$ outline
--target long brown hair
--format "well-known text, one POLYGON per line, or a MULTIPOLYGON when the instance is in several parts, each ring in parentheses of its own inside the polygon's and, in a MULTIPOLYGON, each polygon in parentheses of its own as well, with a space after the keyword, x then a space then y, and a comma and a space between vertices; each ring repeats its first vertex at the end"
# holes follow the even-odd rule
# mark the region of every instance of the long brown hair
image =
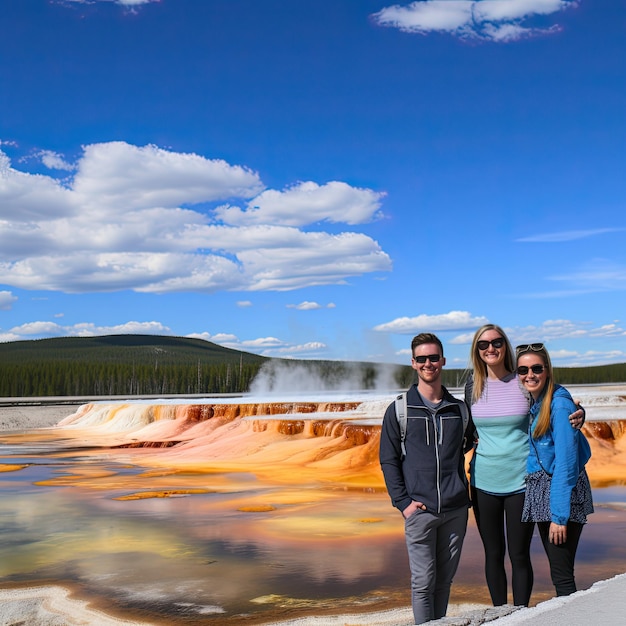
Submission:
POLYGON ((509 372, 514 372, 515 368, 513 354, 513 349, 507 336, 500 326, 493 324, 486 324, 477 330, 474 336, 471 349, 471 359, 473 367, 473 381, 472 404, 479 400, 483 392, 487 375, 487 367, 485 362, 481 359, 477 345, 479 339, 485 331, 492 330, 498 332, 505 342, 506 349, 504 365, 509 372))
POLYGON ((537 439, 547 432, 550 427, 551 406, 554 390, 554 382, 553 369, 550 357, 545 347, 543 346, 539 349, 526 350, 517 352, 517 360, 521 355, 528 354, 535 354, 541 357, 547 372, 547 380, 542 395, 542 401, 536 425, 533 431, 533 438, 537 439))

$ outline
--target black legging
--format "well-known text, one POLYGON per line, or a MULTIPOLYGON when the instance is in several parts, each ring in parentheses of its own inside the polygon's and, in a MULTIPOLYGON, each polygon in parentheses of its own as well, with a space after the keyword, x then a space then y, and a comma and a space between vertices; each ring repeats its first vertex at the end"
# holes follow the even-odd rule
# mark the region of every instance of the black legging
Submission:
POLYGON ((530 556, 530 546, 535 524, 521 521, 524 493, 509 495, 492 495, 472 487, 473 508, 485 554, 485 574, 492 601, 494 606, 507 604, 507 579, 504 562, 507 546, 512 570, 512 579, 513 601, 516 606, 528 606, 533 584, 533 571, 530 556))
POLYGON ((538 522, 537 524, 544 548, 549 560, 550 568, 551 578, 556 590, 557 596, 566 596, 576 592, 576 587, 574 573, 574 562, 577 549, 583 526, 583 524, 572 522, 568 522, 567 527, 567 538, 565 543, 557 545, 549 542, 549 532, 550 522, 538 522))

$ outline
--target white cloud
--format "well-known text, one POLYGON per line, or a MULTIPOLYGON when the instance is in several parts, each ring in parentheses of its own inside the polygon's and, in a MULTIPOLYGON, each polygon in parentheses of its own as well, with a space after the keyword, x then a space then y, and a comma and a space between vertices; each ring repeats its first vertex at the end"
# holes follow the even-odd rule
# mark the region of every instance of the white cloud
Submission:
POLYGON ((10 291, 0 291, 0 310, 9 310, 13 307, 11 306, 19 299, 13 295, 10 291))
POLYGON ((108 326, 100 326, 88 322, 62 326, 56 322, 40 321, 35 321, 11 328, 7 333, 0 335, 0 341, 4 342, 17 340, 67 336, 76 337, 86 337, 116 334, 149 334, 166 335, 171 334, 171 330, 159 322, 154 321, 148 322, 129 321, 123 324, 108 326))
POLYGON ((36 156, 41 159, 42 163, 48 168, 53 169, 71 171, 75 169, 75 166, 64 159, 63 156, 55 152, 47 150, 41 150, 36 156))
POLYGON ((230 206, 220 207, 216 212, 217 217, 227 224, 234 225, 277 224, 297 227, 318 222, 344 223, 352 225, 365 223, 381 216, 379 212, 381 199, 384 194, 367 189, 354 188, 342 182, 333 181, 321 186, 313 182, 304 182, 293 186, 284 191, 266 190, 249 202, 245 210, 230 206))
POLYGON ((292 290, 304 285, 309 286, 335 284, 344 284, 348 277, 376 271, 388 271, 391 267, 389 256, 379 248, 378 244, 365 235, 354 233, 344 233, 333 235, 319 233, 298 233, 304 247, 282 247, 278 245, 271 249, 254 249, 241 252, 238 256, 248 271, 253 274, 255 283, 248 287, 252 290, 292 290))
POLYGON ((275 337, 263 337, 254 339, 240 340, 236 335, 223 333, 212 335, 207 332, 202 333, 194 333, 186 336, 201 339, 215 343, 230 348, 269 357, 288 357, 292 355, 307 356, 314 356, 321 351, 327 350, 326 344, 319 342, 310 342, 303 344, 291 344, 275 337))
POLYGON ((269 356, 269 352, 275 356, 299 354, 317 352, 327 348, 326 344, 319 342, 309 342, 301 345, 294 345, 268 350, 265 354, 269 356))
POLYGON ((428 315, 424 314, 414 317, 401 317, 386 323, 375 326, 373 330, 383 332, 390 332, 402 334, 417 334, 421 332, 431 332, 455 330, 461 330, 473 328, 477 328, 489 321, 484 317, 476 317, 465 311, 452 311, 448 313, 437 315, 428 315))
POLYGON ((590 331, 590 336, 596 337, 605 336, 626 336, 626 331, 618 325, 617 321, 616 323, 612 323, 603 325, 599 327, 595 328, 590 331))
POLYGON ((293 308, 299 310, 316 310, 324 308, 336 308, 336 306, 333 302, 326 305, 323 305, 316 302, 304 301, 298 304, 288 304, 286 308, 293 308))
POLYGON ((142 5, 162 1, 160 0, 56 0, 57 3, 62 5, 65 4, 69 5, 74 4, 81 4, 86 5, 95 4, 99 2, 112 3, 122 6, 130 10, 132 10, 142 5))
POLYGON ((240 342, 240 345, 249 348, 255 348, 255 349, 272 347, 272 348, 284 346, 285 342, 277 338, 273 337, 264 337, 251 340, 245 340, 240 342))
POLYGON ((523 19, 531 15, 548 15, 562 10, 576 3, 569 0, 479 0, 472 3, 473 7, 474 19, 480 22, 493 22, 507 20, 523 19))
POLYGON ((85 146, 83 156, 78 165, 78 171, 74 179, 73 189, 90 208, 121 213, 133 209, 156 208, 174 208, 181 205, 212 201, 232 197, 251 197, 262 190, 263 186, 257 174, 242 166, 233 166, 220 159, 211 160, 196 154, 170 152, 152 145, 141 147, 118 141, 85 146))
POLYGON ((72 292, 110 291, 128 289, 143 292, 291 290, 312 285, 343 284, 349 277, 390 270, 392 262, 375 240, 358 232, 331 233, 299 227, 322 221, 356 223, 376 218, 381 195, 370 190, 354 188, 345 183, 334 182, 323 185, 305 182, 282 192, 266 190, 257 173, 248 168, 193 154, 178 153, 151 146, 137 147, 120 141, 86 146, 76 165, 75 174, 62 182, 52 177, 30 174, 13 168, 7 155, 0 151, 0 283, 23 288, 72 292), (250 200, 253 218, 232 204, 234 198, 250 200), (220 220, 225 216, 237 216, 236 224, 225 224, 220 220), (214 208, 215 203, 228 201, 230 209, 214 208))
POLYGON ((405 6, 395 5, 384 8, 374 16, 378 23, 385 26, 393 26, 405 31, 424 33, 430 31, 441 31, 454 32, 463 28, 472 21, 472 9, 474 2, 470 0, 428 0, 413 2, 405 6))
POLYGON ((191 333, 185 336, 191 338, 199 339, 226 346, 227 347, 233 347, 240 344, 236 335, 227 333, 218 333, 214 335, 205 331, 201 333, 191 333))
POLYGON ((602 291, 620 291, 626 289, 626 266, 611 261, 606 259, 594 259, 583 265, 579 270, 566 274, 555 275, 548 278, 551 280, 571 284, 573 291, 580 291, 588 293, 602 291))
POLYGON ((240 301, 237 301, 236 305, 241 308, 247 308, 253 306, 252 302, 248 300, 244 300, 240 301))
POLYGON ((552 233, 541 234, 520 238, 516 240, 517 242, 532 243, 553 243, 570 241, 582 239, 610 233, 623 232, 626 230, 625 228, 601 228, 597 229, 577 230, 564 231, 552 233))
POLYGON ((288 304, 286 308, 291 308, 299 310, 317 310, 323 308, 319 303, 307 301, 304 301, 299 304, 288 304))
POLYGON ((626 359, 626 353, 620 350, 600 351, 588 351, 580 353, 562 350, 564 351, 551 351, 550 356, 555 366, 570 367, 582 367, 602 365, 613 363, 623 363, 626 359), (560 363, 561 360, 566 360, 568 363, 560 363))
MULTIPOLYGON (((23 173, 12 168, 9 157, 0 150, 0 220, 6 220, 6 224, 13 228, 13 224, 21 224, 33 230, 37 227, 33 220, 40 222, 76 215, 77 206, 74 194, 65 188, 56 180, 45 176, 23 173)), ((3 232, 5 227, 3 223, 0 227, 3 232)), ((0 254, 5 251, 2 245, 0 254)))
MULTIPOLYGON (((564 339, 597 339, 603 337, 617 337, 626 336, 626 330, 620 326, 618 320, 599 326, 595 326, 588 322, 580 322, 562 319, 547 320, 538 325, 518 326, 511 326, 502 328, 514 346, 520 343, 543 342, 547 344, 564 339)), ((470 345, 473 339, 474 333, 464 333, 452 339, 449 343, 459 345, 470 345)))
POLYGON ((516 40, 538 34, 553 32, 559 28, 556 24, 546 27, 536 27, 525 24, 537 16, 548 16, 578 5, 578 0, 418 0, 405 5, 393 5, 384 8, 373 16, 380 25, 394 27, 406 32, 425 34, 432 32, 449 33, 460 37, 504 42, 516 40))
POLYGON ((593 259, 581 265, 579 269, 563 274, 557 274, 545 277, 545 280, 561 283, 564 287, 560 289, 556 289, 549 291, 534 292, 515 294, 517 298, 540 299, 550 299, 581 296, 597 293, 626 291, 626 267, 622 264, 606 259, 593 259))

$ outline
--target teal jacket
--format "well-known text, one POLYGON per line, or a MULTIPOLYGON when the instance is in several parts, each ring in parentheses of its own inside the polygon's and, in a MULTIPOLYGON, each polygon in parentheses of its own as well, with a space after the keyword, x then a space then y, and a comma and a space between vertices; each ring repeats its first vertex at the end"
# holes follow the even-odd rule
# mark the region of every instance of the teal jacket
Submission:
POLYGON ((580 473, 591 456, 590 446, 583 433, 571 427, 568 416, 575 411, 576 407, 569 392, 562 386, 556 384, 551 405, 550 427, 546 433, 537 439, 532 437, 543 400, 543 395, 530 408, 530 447, 527 465, 528 473, 539 472, 542 468, 552 476, 550 499, 550 508, 553 522, 565 526, 570 516, 571 494, 580 473))

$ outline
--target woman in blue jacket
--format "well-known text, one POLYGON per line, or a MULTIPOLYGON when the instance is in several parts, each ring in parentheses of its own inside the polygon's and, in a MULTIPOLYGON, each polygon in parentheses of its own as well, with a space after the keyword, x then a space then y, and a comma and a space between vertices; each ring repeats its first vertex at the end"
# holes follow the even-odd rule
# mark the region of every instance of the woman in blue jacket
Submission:
POLYGON ((532 397, 530 413, 529 453, 527 465, 526 492, 522 520, 528 522, 536 522, 550 565, 551 577, 558 597, 575 593, 574 560, 580 536, 588 514, 593 512, 591 489, 585 467, 591 455, 589 444, 583 434, 570 426, 569 416, 575 409, 574 402, 566 389, 554 383, 552 366, 549 355, 542 343, 519 345, 516 350, 517 358, 517 372, 522 384, 532 397))

